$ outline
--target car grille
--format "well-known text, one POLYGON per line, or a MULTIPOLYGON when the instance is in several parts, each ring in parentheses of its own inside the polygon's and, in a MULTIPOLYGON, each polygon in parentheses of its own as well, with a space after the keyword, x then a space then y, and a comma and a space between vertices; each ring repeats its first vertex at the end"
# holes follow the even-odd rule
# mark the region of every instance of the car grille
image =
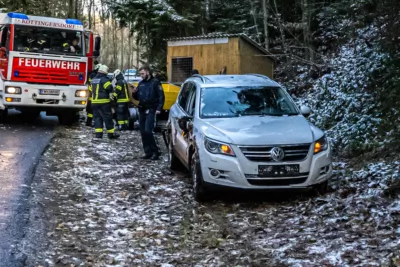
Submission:
POLYGON ((283 149, 285 155, 282 161, 300 161, 304 160, 307 156, 310 148, 310 144, 300 144, 302 145, 278 146, 238 146, 241 150, 245 157, 251 161, 262 162, 269 162, 273 161, 270 154, 271 149, 275 147, 279 147, 283 149))
POLYGON ((259 186, 283 186, 294 185, 303 183, 307 180, 309 173, 302 173, 297 176, 281 177, 277 178, 277 177, 272 178, 258 177, 258 175, 256 175, 246 174, 247 181, 252 185, 259 186))

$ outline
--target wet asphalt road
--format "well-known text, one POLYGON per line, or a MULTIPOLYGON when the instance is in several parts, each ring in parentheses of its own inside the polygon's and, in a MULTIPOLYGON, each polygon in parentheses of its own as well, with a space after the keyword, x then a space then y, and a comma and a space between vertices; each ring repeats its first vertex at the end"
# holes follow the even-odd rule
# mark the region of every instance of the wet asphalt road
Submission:
POLYGON ((27 207, 31 184, 35 169, 41 155, 53 137, 54 130, 58 124, 57 117, 47 117, 42 115, 36 121, 28 123, 23 122, 19 112, 10 112, 8 119, 6 124, 0 124, 0 267, 13 267, 22 266, 23 259, 19 259, 13 253, 13 246, 24 236, 24 227, 29 219, 27 207))

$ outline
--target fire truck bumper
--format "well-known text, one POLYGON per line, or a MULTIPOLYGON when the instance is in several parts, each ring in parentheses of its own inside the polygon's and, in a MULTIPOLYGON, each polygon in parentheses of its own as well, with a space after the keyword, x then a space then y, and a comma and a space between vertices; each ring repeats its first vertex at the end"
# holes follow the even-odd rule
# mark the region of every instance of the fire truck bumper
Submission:
POLYGON ((48 107, 53 107, 83 109, 86 105, 86 100, 89 92, 86 86, 78 86, 74 85, 72 86, 50 85, 31 84, 23 83, 8 83, 6 82, 3 91, 0 90, 0 110, 2 106, 6 108, 11 107, 41 107, 39 106, 48 107))

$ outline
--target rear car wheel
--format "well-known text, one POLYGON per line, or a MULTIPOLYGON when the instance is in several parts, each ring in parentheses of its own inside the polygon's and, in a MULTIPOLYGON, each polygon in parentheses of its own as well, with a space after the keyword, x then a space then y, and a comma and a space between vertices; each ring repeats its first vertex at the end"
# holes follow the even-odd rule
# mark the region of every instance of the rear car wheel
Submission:
POLYGON ((172 143, 172 137, 170 133, 168 136, 168 148, 169 164, 169 168, 172 170, 179 170, 183 169, 183 166, 180 161, 176 156, 173 150, 172 143))
POLYGON ((209 199, 206 188, 204 184, 203 178, 201 170, 200 160, 197 151, 193 153, 191 161, 191 172, 193 187, 193 191, 194 197, 196 201, 201 202, 205 201, 209 199))

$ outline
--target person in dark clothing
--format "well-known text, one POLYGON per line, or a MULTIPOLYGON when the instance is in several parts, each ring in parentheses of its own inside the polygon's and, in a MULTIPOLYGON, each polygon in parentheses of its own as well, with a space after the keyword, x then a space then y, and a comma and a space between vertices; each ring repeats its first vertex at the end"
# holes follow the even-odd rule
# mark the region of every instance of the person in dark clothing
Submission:
POLYGON ((117 138, 120 136, 115 133, 114 124, 112 117, 110 94, 112 93, 113 87, 111 82, 107 76, 108 71, 108 67, 104 65, 101 65, 96 76, 92 81, 92 93, 93 91, 92 99, 92 103, 94 119, 96 138, 103 138, 103 123, 105 123, 107 131, 108 138, 113 139, 117 138))
POLYGON ((78 54, 81 52, 81 47, 79 45, 80 38, 78 37, 74 37, 76 38, 72 39, 71 43, 65 42, 64 44, 63 42, 63 47, 66 52, 68 52, 78 54))
POLYGON ((193 69, 192 71, 192 75, 200 74, 199 73, 199 71, 197 69, 193 69))
POLYGON ((128 86, 122 73, 119 69, 118 69, 114 71, 114 77, 116 81, 114 92, 114 96, 117 100, 116 114, 117 118, 117 122, 119 130, 123 131, 128 129, 129 121, 129 103, 130 101, 128 91, 128 86))
POLYGON ((89 93, 87 101, 86 109, 87 115, 86 126, 92 127, 93 114, 92 103, 92 88, 91 83, 97 74, 98 70, 99 69, 101 65, 97 63, 93 71, 90 72, 88 76, 88 87, 89 93))
POLYGON ((159 80, 152 77, 149 67, 143 67, 139 69, 140 75, 143 80, 139 82, 137 87, 133 89, 132 94, 133 98, 139 101, 139 123, 143 146, 145 154, 142 158, 147 159, 157 160, 161 154, 154 137, 153 131, 155 124, 156 115, 161 113, 165 100, 164 92, 161 84, 159 80))

